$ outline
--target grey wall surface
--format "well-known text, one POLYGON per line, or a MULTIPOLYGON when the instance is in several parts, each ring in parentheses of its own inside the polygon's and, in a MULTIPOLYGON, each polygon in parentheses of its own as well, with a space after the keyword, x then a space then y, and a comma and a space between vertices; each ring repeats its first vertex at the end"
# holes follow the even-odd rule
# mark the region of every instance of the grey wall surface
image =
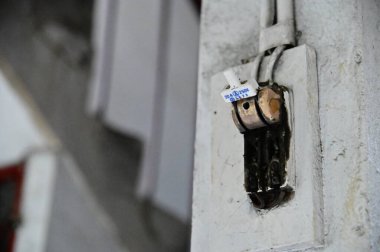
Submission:
POLYGON ((137 193, 139 197, 152 199, 156 205, 184 222, 189 222, 191 209, 191 193, 195 120, 196 88, 198 52, 199 16, 191 2, 187 0, 171 1, 120 1, 110 2, 99 0, 96 4, 97 13, 95 20, 98 26, 94 26, 95 58, 89 97, 89 111, 97 113, 106 125, 125 135, 133 135, 143 142, 143 153, 137 193), (115 22, 112 32, 107 28, 115 22))
POLYGON ((16 231, 15 250, 19 252, 68 251, 104 251, 125 252, 118 239, 116 229, 109 229, 111 223, 97 203, 80 173, 78 168, 69 156, 60 151, 61 144, 40 113, 32 99, 21 84, 9 70, 5 63, 0 61, 0 129, 1 134, 0 141, 0 169, 7 165, 25 162, 25 167, 20 208, 21 222, 16 231))
POLYGON ((107 97, 104 114, 104 120, 110 126, 122 132, 139 137, 143 141, 150 139, 153 125, 153 115, 158 77, 158 61, 160 46, 159 42, 161 29, 161 11, 162 5, 161 1, 154 1, 144 0, 142 1, 117 1, 115 17, 115 33, 109 36, 114 36, 114 45, 110 48, 112 51, 112 60, 109 65, 103 68, 111 68, 111 76, 107 83, 102 83, 102 85, 109 85, 109 91, 105 94, 107 97))
POLYGON ((47 240, 46 251, 53 252, 78 251, 83 252, 102 252, 106 251, 113 252, 125 252, 130 251, 123 247, 120 243, 119 237, 114 226, 110 226, 108 220, 95 202, 92 194, 88 191, 87 184, 83 183, 83 179, 78 172, 78 168, 75 163, 69 155, 60 152, 57 158, 57 165, 54 190, 51 211, 51 216, 49 220, 50 225, 48 234, 46 238, 47 240))
MULTIPOLYGON (((321 133, 324 206, 324 251, 379 251, 379 198, 375 196, 374 188, 377 188, 379 179, 378 164, 378 151, 379 141, 377 132, 378 84, 378 50, 379 29, 378 2, 370 0, 360 1, 356 0, 344 1, 339 0, 323 1, 301 1, 295 0, 295 10, 299 44, 308 44, 315 48, 317 53, 319 94, 319 106, 321 133)), ((207 217, 207 212, 204 208, 209 192, 203 178, 210 176, 208 167, 212 162, 207 137, 210 133, 209 92, 210 79, 212 75, 229 67, 239 64, 239 60, 253 55, 258 51, 259 3, 250 1, 217 1, 209 0, 204 2, 202 15, 197 125, 193 218, 192 251, 207 251, 209 234, 207 228, 202 224, 207 217)))
POLYGON ((155 196, 155 200, 158 205, 163 208, 179 217, 182 221, 186 222, 190 221, 191 205, 192 177, 193 163, 193 151, 195 123, 196 88, 199 33, 199 28, 198 15, 192 8, 190 1, 177 1, 172 1, 172 7, 169 29, 168 49, 167 84, 164 102, 163 119, 163 127, 157 189, 155 196))
MULTIPOLYGON (((135 196, 135 189, 139 168, 141 153, 141 143, 134 138, 119 134, 106 127, 94 118, 90 118, 85 114, 85 109, 90 70, 88 61, 76 61, 81 54, 84 45, 86 54, 90 52, 89 38, 74 32, 60 23, 48 22, 38 28, 34 27, 33 19, 30 14, 30 1, 1 1, 0 16, 0 53, 14 70, 14 75, 21 80, 21 84, 30 94, 67 151, 71 153, 96 199, 114 224, 121 239, 132 251, 183 251, 187 247, 188 237, 188 226, 178 219, 155 207, 146 209, 135 196), (153 227, 159 238, 152 236, 148 227, 153 227), (54 39, 57 33, 61 39, 54 39)), ((82 199, 74 191, 72 196, 63 200, 65 196, 60 193, 58 207, 65 200, 72 202, 82 199)), ((63 214, 62 218, 76 217, 62 209, 63 214)), ((56 226, 64 220, 58 218, 55 223, 54 231, 61 230, 56 226)), ((71 185, 71 181, 65 181, 62 186, 71 185)), ((80 210, 81 214, 86 211, 85 207, 80 210)))
POLYGON ((380 198, 378 194, 378 188, 380 188, 380 120, 379 112, 380 110, 380 104, 379 100, 380 94, 380 76, 379 72, 380 54, 380 24, 379 20, 380 6, 380 2, 375 0, 367 1, 363 4, 363 16, 365 16, 363 23, 363 57, 366 61, 363 61, 363 76, 365 80, 365 86, 363 112, 365 115, 362 119, 366 121, 367 127, 367 133, 366 135, 368 143, 368 163, 369 167, 368 176, 368 191, 369 211, 368 216, 371 222, 370 238, 371 244, 371 249, 375 251, 380 248, 380 198))

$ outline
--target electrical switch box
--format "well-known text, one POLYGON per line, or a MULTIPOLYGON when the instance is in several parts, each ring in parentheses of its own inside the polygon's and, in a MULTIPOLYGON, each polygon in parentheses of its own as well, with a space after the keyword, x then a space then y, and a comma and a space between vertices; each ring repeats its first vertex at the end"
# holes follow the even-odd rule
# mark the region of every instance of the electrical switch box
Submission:
MULTIPOLYGON (((290 140, 289 157, 286 164, 289 182, 294 191, 292 198, 271 209, 259 210, 254 207, 244 188, 244 140, 231 117, 231 105, 226 103, 219 94, 227 84, 222 72, 212 77, 211 84, 211 101, 210 105, 211 123, 211 172, 209 202, 209 231, 210 251, 271 251, 289 249, 306 249, 320 246, 323 242, 323 205, 320 139, 316 56, 313 48, 303 45, 285 51, 277 63, 274 73, 274 82, 288 89, 287 104, 291 135, 290 140), (284 233, 291 234, 284 237, 284 233)), ((242 82, 252 79, 252 62, 232 68, 242 82)), ((269 57, 265 57, 261 65, 258 82, 262 81, 269 57)))

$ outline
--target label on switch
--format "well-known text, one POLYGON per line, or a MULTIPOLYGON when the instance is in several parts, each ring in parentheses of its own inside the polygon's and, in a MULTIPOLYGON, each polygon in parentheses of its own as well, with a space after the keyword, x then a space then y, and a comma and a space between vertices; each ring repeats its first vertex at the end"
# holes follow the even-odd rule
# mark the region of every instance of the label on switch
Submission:
POLYGON ((243 99, 255 96, 257 93, 256 89, 253 88, 252 85, 248 84, 243 84, 233 89, 227 89, 221 92, 221 94, 224 100, 228 103, 237 101, 243 99))

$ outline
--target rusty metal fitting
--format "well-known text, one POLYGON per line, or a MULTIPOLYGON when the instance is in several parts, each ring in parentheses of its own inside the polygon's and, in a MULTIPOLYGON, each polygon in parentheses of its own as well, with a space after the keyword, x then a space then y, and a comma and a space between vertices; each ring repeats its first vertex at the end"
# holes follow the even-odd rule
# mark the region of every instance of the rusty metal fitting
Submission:
POLYGON ((261 120, 259 115, 258 114, 256 99, 257 98, 253 97, 250 98, 237 101, 236 105, 237 111, 236 111, 241 120, 243 124, 248 130, 266 126, 266 124, 261 120))
POLYGON ((267 126, 267 125, 272 124, 279 123, 281 120, 281 109, 284 101, 281 95, 278 91, 271 87, 264 87, 259 90, 257 96, 244 99, 238 101, 233 105, 232 112, 232 117, 235 124, 241 133, 243 133, 247 130, 250 130, 267 126))
POLYGON ((261 111, 265 121, 269 124, 272 124, 280 122, 281 118, 281 108, 283 103, 283 99, 281 95, 278 93, 272 88, 268 87, 264 87, 259 91, 258 96, 258 102, 260 110, 261 111))

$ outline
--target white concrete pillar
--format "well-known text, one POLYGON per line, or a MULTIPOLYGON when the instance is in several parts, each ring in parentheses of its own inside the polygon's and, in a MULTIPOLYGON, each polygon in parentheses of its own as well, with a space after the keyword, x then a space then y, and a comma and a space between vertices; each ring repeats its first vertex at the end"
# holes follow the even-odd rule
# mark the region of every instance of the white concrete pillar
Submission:
MULTIPOLYGON (((211 136, 216 129, 211 126, 211 77, 226 69, 240 64, 240 60, 257 54, 258 50, 260 1, 242 0, 217 1, 204 0, 202 12, 198 93, 197 128, 196 134, 193 209, 192 251, 212 251, 223 239, 213 234, 215 222, 223 221, 225 233, 229 235, 222 242, 230 244, 228 251, 256 251, 269 250, 284 251, 304 249, 310 251, 378 251, 380 247, 380 198, 377 192, 380 185, 380 134, 379 130, 380 118, 380 82, 378 68, 380 57, 380 29, 379 2, 374 0, 351 0, 307 1, 295 0, 295 15, 298 34, 298 45, 307 44, 315 49, 317 57, 318 85, 319 92, 315 94, 319 99, 320 140, 322 160, 320 166, 323 184, 320 207, 323 214, 321 239, 307 244, 283 243, 298 234, 282 232, 283 228, 273 231, 272 226, 261 226, 253 224, 244 230, 239 230, 232 222, 232 215, 243 215, 242 211, 251 211, 246 222, 260 223, 260 219, 277 217, 276 210, 258 214, 253 208, 246 210, 248 204, 231 212, 230 222, 217 219, 222 217, 209 202, 218 193, 213 192, 213 166, 219 157, 212 154, 212 141, 211 136), (251 246, 249 239, 238 239, 250 233, 257 246, 251 246), (255 240, 259 233, 263 240, 255 240), (261 248, 260 243, 269 245, 261 248)), ((299 226, 302 218, 295 218, 290 225, 299 226)), ((239 182, 226 179, 225 183, 243 183, 243 179, 239 182)), ((233 168, 241 173, 245 167, 241 166, 233 168)), ((297 207, 304 207, 300 201, 297 207)), ((314 204, 306 207, 316 207, 314 204)))

